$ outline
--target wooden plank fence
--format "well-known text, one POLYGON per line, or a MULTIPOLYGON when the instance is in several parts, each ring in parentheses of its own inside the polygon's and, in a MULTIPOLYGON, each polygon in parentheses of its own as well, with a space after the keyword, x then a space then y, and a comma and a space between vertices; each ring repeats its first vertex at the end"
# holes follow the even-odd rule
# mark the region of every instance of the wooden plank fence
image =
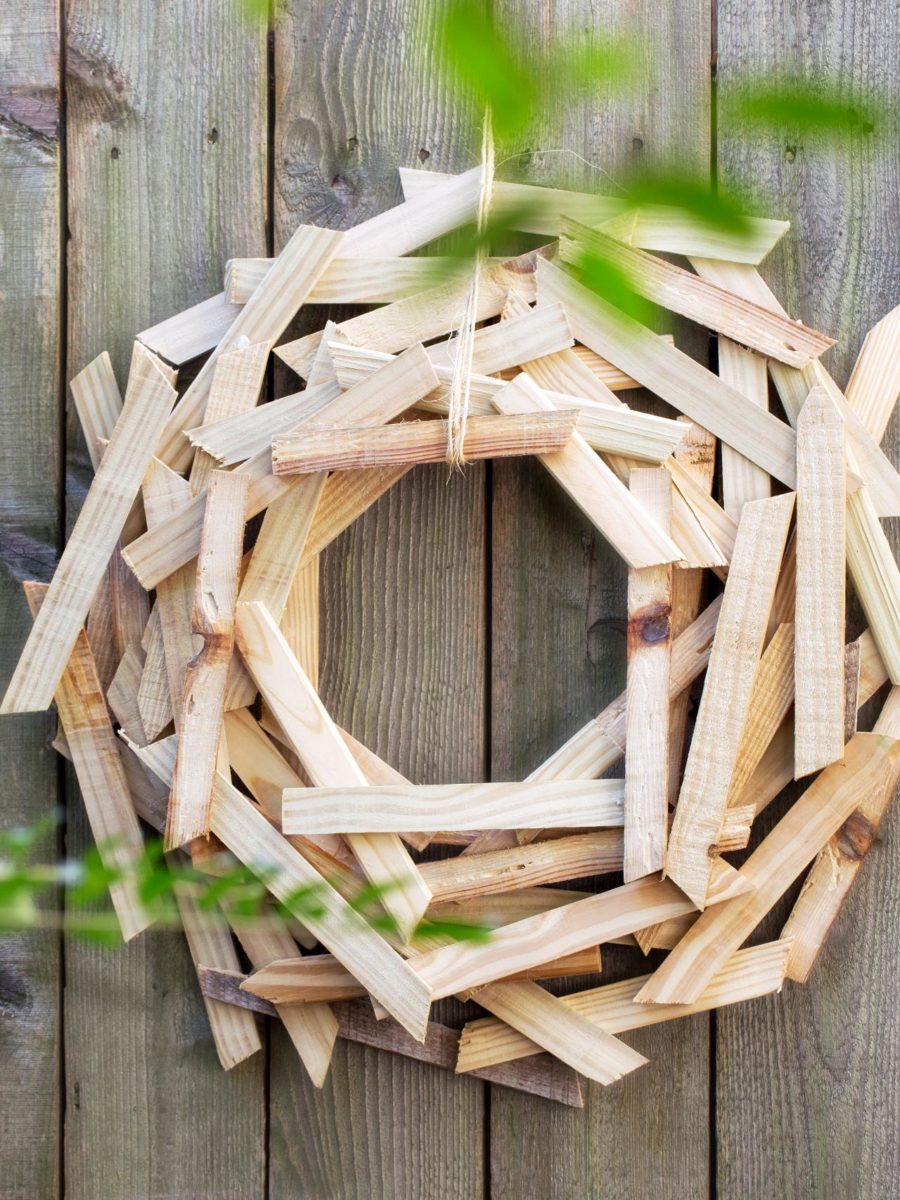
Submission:
MULTIPOLYGON (((4 1131, 0 1195, 8 1200, 140 1200, 163 1196, 197 1200, 572 1200, 577 1198, 889 1200, 900 1176, 900 985, 894 962, 900 934, 900 832, 889 816, 811 984, 750 1005, 633 1035, 651 1065, 610 1089, 588 1084, 582 1113, 343 1042, 324 1090, 311 1088, 282 1029, 273 1027, 264 1053, 226 1075, 219 1070, 186 948, 177 936, 152 934, 117 952, 47 934, 0 938, 0 1096, 4 1131)), ((64 383, 104 348, 123 381, 133 333, 219 290, 226 258, 277 251, 300 221, 347 228, 399 200, 397 164, 456 171, 474 163, 473 112, 448 108, 439 78, 414 53, 432 0, 284 0, 269 24, 242 14, 236 0, 3 0, 0 4, 0 359, 0 502, 3 514, 0 653, 4 687, 29 623, 19 580, 47 576, 82 495, 90 466, 64 383)), ((417 782, 522 777, 624 686, 625 569, 534 464, 476 465, 449 482, 437 471, 414 470, 324 555, 322 695, 338 720, 417 782)), ((498 159, 525 153, 533 178, 607 190, 636 157, 706 169, 761 211, 792 220, 794 231, 763 268, 791 312, 839 339, 829 367, 843 385, 866 329, 900 299, 898 118, 886 137, 860 142, 838 169, 807 148, 725 127, 715 104, 749 72, 796 61, 848 77, 854 89, 898 85, 898 17, 894 0, 851 0, 825 7, 810 0, 606 0, 493 0, 538 45, 562 28, 579 29, 598 44, 622 26, 635 35, 648 68, 628 102, 597 92, 587 103, 544 112, 524 145, 498 147, 498 159)), ((3 826, 33 822, 58 803, 67 806, 66 847, 77 854, 90 843, 75 786, 48 750, 52 721, 44 715, 3 720, 3 826)), ((678 342, 706 361, 710 346, 685 325, 678 342)), ((604 970, 612 979, 624 965, 605 951, 604 970)), ((897 460, 900 422, 883 443, 897 460)))

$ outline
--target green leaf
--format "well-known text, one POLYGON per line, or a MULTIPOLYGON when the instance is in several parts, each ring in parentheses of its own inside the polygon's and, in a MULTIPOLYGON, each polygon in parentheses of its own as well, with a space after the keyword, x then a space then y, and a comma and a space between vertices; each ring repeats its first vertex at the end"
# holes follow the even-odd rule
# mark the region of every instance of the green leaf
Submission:
POLYGON ((438 920, 424 919, 416 928, 413 936, 413 940, 426 937, 450 938, 454 940, 481 943, 489 941, 492 932, 489 927, 477 924, 450 920, 438 920))
POLYGON ((885 115, 884 102, 876 101, 863 105, 850 100, 842 83, 831 78, 812 80, 799 75, 784 74, 752 80, 744 84, 737 80, 720 100, 720 120, 723 124, 748 125, 766 129, 789 130, 802 133, 816 132, 834 136, 874 133, 885 115))
POLYGON ((598 250, 583 248, 572 266, 575 274, 582 284, 629 316, 645 325, 653 326, 658 314, 658 309, 635 291, 628 275, 620 266, 598 250))
POLYGON ((490 108, 495 135, 507 137, 526 129, 537 108, 538 90, 535 75, 523 57, 489 18, 483 5, 473 0, 450 0, 437 22, 437 39, 448 71, 474 98, 480 108, 490 108))

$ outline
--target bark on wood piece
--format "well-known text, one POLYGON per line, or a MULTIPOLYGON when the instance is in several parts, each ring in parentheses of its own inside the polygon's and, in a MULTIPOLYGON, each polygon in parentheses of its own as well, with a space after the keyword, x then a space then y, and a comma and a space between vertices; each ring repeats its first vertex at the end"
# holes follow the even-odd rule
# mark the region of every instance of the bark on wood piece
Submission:
POLYGON ((70 381, 70 386, 78 417, 85 439, 86 446, 94 471, 98 469, 101 457, 98 447, 98 439, 110 437, 122 410, 122 398, 113 370, 109 354, 104 350, 70 381))
MULTIPOLYGON (((781 935, 792 940, 786 972, 787 977, 801 983, 806 982, 833 923, 878 833, 881 820, 896 792, 886 788, 866 796, 816 858, 781 935)), ((900 736, 900 688, 893 687, 872 732, 896 738, 900 736)))
POLYGON ((432 989, 434 999, 482 985, 558 956, 572 952, 694 910, 695 906, 671 882, 649 877, 506 926, 495 931, 484 946, 456 944, 413 958, 410 964, 432 989))
POLYGON ((797 547, 795 677, 795 779, 811 774, 842 758, 845 738, 844 681, 845 601, 846 576, 845 549, 846 498, 844 421, 824 388, 812 389, 797 420, 797 547))
MULTIPOLYGON (((298 910, 295 915, 402 1025, 418 1040, 424 1039, 430 1002, 428 990, 402 959, 340 895, 289 843, 251 802, 223 777, 216 775, 211 818, 212 831, 250 870, 259 870, 267 889, 291 910, 297 907, 292 895, 298 888, 313 891, 321 911, 298 910)), ((162 779, 170 781, 174 767, 175 748, 170 744, 158 742, 137 752, 139 758, 162 779)))
POLYGON ((601 830, 474 855, 466 855, 421 865, 420 870, 433 895, 434 904, 488 893, 492 895, 502 892, 617 871, 622 867, 623 840, 621 830, 601 830))
MULTIPOLYGON (((789 939, 784 939, 737 951, 713 978, 693 1005, 650 1005, 636 1003, 634 997, 650 977, 645 975, 577 992, 561 998, 563 1004, 613 1034, 672 1020, 760 997, 781 990, 790 948, 789 939)), ((468 1022, 461 1033, 456 1071, 462 1073, 540 1053, 540 1046, 497 1018, 483 1018, 468 1022)))
POLYGON ((844 762, 831 765, 821 773, 743 865, 740 872, 754 884, 754 890, 705 912, 635 997, 640 1003, 694 1003, 719 968, 746 939, 772 906, 860 804, 892 791, 900 774, 900 740, 877 734, 857 734, 847 746, 844 762))
MULTIPOLYGON (((358 387, 330 397, 328 403, 317 409, 319 416, 337 423, 350 423, 354 421, 388 422, 410 407, 435 386, 436 377, 422 346, 413 346, 358 387)), ((124 553, 127 561, 146 587, 150 587, 199 553, 199 538, 205 504, 201 494, 164 524, 130 544, 124 553)), ((241 472, 251 480, 246 516, 248 520, 267 507, 297 484, 296 480, 272 477, 270 432, 264 448, 241 465, 241 472)), ((255 411, 276 407, 276 401, 255 411)), ((321 385, 323 393, 330 385, 321 385)))
MULTIPOLYGON (((139 901, 134 866, 143 853, 143 839, 119 756, 115 737, 86 634, 80 630, 54 696, 60 721, 76 773, 92 834, 103 863, 110 868, 125 870, 126 878, 109 884, 110 897, 124 938, 127 942, 152 923, 152 917, 139 901)), ((49 592, 48 585, 28 582, 24 584, 26 598, 35 622, 49 592)))
POLYGON ((480 1005, 565 1063, 589 1078, 607 1086, 647 1062, 646 1058, 563 1004, 560 999, 547 993, 537 983, 493 983, 477 991, 473 997, 480 1005))
POLYGON ((664 342, 644 326, 627 317, 546 260, 539 260, 537 270, 540 301, 552 300, 563 304, 576 338, 615 362, 650 390, 740 452, 790 488, 795 484, 795 434, 774 416, 762 410, 686 355, 664 342))
MULTIPOLYGON (((688 248, 704 245, 707 257, 722 258, 729 262, 760 262, 789 228, 789 222, 749 217, 749 227, 736 235, 729 230, 711 228, 690 215, 685 209, 651 205, 632 210, 621 198, 515 182, 496 180, 492 188, 492 216, 498 218, 504 215, 512 219, 514 228, 527 232, 559 236, 562 216, 574 218, 589 226, 612 221, 617 240, 649 250, 679 254, 699 253, 688 248), (617 223, 624 210, 628 219, 625 224, 617 223)), ((443 173, 401 167, 399 172, 405 195, 412 198, 426 195, 442 181, 454 178, 443 173)))
POLYGON ((216 471, 211 474, 192 614, 192 631, 204 641, 201 650, 188 662, 184 681, 178 749, 166 829, 166 844, 171 849, 209 834, 209 815, 223 715, 228 671, 234 645, 234 623, 248 481, 240 474, 216 471))
MULTIPOLYGON (((435 1022, 428 1022, 426 1039, 423 1043, 416 1042, 393 1021, 377 1021, 368 1002, 350 1002, 336 1007, 341 1038, 400 1054, 449 1070, 454 1070, 458 1051, 459 1033, 435 1022)), ((535 1059, 536 1069, 532 1072, 515 1072, 506 1067, 490 1068, 474 1074, 488 1082, 530 1093, 577 1108, 583 1106, 578 1078, 574 1071, 547 1055, 535 1059)))
POLYGON ((857 640, 846 644, 844 651, 844 738, 847 742, 857 731, 860 687, 861 681, 861 644, 857 640))
POLYGON ((897 350, 900 339, 900 305, 890 311, 867 333, 846 389, 846 400, 876 442, 881 443, 900 394, 900 355, 897 350))
MULTIPOLYGON (((413 343, 427 341, 447 335, 461 324, 470 279, 464 277, 429 289, 416 295, 342 322, 337 327, 337 332, 351 342, 390 353, 401 351, 413 343)), ((505 262, 484 264, 480 269, 478 303, 475 320, 483 321, 497 316, 502 309, 509 291, 515 287, 533 300, 535 252, 505 262)), ((323 334, 315 333, 277 347, 276 354, 289 367, 303 377, 308 375, 323 334)))
POLYGON ((637 249, 623 245, 600 231, 591 229, 563 216, 560 240, 560 256, 563 262, 578 263, 586 250, 600 255, 620 269, 633 290, 648 299, 707 327, 765 356, 799 368, 818 357, 834 344, 834 340, 702 279, 678 266, 637 249))
MULTIPOLYGON (((238 605, 237 641, 243 659, 315 785, 345 781, 351 786, 366 785, 366 779, 267 609, 257 602, 238 605)), ((421 918, 432 896, 397 834, 368 836, 364 833, 346 839, 371 883, 386 887, 381 901, 407 935, 421 918)))
MULTIPOLYGON (((681 559, 681 552, 670 539, 648 516, 628 490, 576 432, 562 450, 539 456, 541 462, 629 565, 638 568, 681 559)), ((523 374, 494 397, 493 403, 499 411, 509 414, 552 410, 552 404, 528 376, 523 374)))
POLYGON ((107 702, 117 721, 131 740, 142 746, 149 740, 142 724, 138 701, 138 692, 143 672, 143 655, 137 647, 129 646, 122 658, 106 693, 107 702))
MULTIPOLYGON (((216 361, 204 414, 204 422, 211 423, 230 418, 252 409, 256 406, 264 379, 268 358, 272 343, 268 341, 243 345, 240 338, 235 348, 222 354, 216 361)), ((204 451, 195 455, 190 474, 191 489, 195 495, 207 486, 210 474, 217 466, 216 461, 204 451)))
MULTIPOLYGON (((385 304, 421 292, 441 281, 463 273, 466 269, 465 261, 453 256, 430 255, 413 257, 335 258, 306 300, 310 304, 385 304)), ((225 294, 231 304, 244 304, 271 268, 274 260, 269 258, 235 258, 226 263, 225 294)))
MULTIPOLYGON (((238 972, 240 966, 228 923, 217 906, 205 906, 201 909, 188 885, 176 884, 174 894, 193 962, 199 973, 201 964, 220 970, 238 972)), ((219 1061, 226 1072, 263 1048, 253 1014, 204 995, 204 1003, 219 1061)), ((182 856, 173 853, 168 856, 179 866, 182 856)))
POLYGON ((703 909, 711 865, 709 849, 717 840, 728 797, 781 560, 794 507, 794 496, 790 494, 747 504, 743 510, 703 692, 668 845, 665 872, 703 909))
POLYGON ((340 232, 301 225, 285 246, 266 278, 237 316, 206 361, 195 379, 172 411, 156 451, 157 456, 177 470, 190 465, 193 450, 182 432, 201 423, 219 357, 236 346, 239 338, 245 338, 252 344, 263 341, 276 341, 299 309, 312 287, 335 256, 344 236, 340 232))
MULTIPOLYGON (((626 883, 663 868, 668 822, 668 738, 671 650, 671 567, 658 566, 629 571, 628 586, 625 794, 623 873, 626 883)), ((661 530, 668 533, 671 508, 671 477, 665 469, 631 471, 630 490, 661 530)))
POLYGON ((794 670, 795 632, 793 624, 786 623, 779 626, 762 655, 754 679, 745 723, 730 786, 729 804, 738 801, 791 706, 794 698, 794 670))
POLYGON ((78 517, 0 708, 3 713, 40 710, 49 706, 116 545, 150 459, 153 444, 176 394, 149 352, 136 350, 123 410, 78 517))
POLYGON ((587 826, 621 826, 623 819, 623 785, 621 780, 574 781, 432 785, 317 787, 297 790, 287 789, 283 795, 282 818, 285 833, 398 833, 406 829, 424 832, 477 829, 544 828, 549 816, 558 828, 581 828, 587 826))
MULTIPOLYGON (((191 619, 196 585, 195 572, 192 566, 186 564, 156 584, 156 604, 164 650, 164 663, 153 660, 157 670, 163 667, 170 700, 170 710, 177 730, 181 726, 185 675, 188 662, 199 649, 192 632, 191 619)), ((167 521, 172 514, 181 510, 184 503, 190 501, 190 484, 155 457, 147 468, 142 488, 148 523, 151 530, 167 521)), ((159 679, 147 679, 141 683, 145 693, 156 692, 161 683, 159 679)))
POLYGON ((846 561, 859 599, 891 682, 900 684, 900 570, 866 487, 861 487, 847 497, 846 524, 846 561))
MULTIPOLYGON (((764 410, 768 409, 768 377, 766 361, 725 336, 718 339, 719 374, 723 381, 764 410)), ((745 502, 766 498, 771 495, 771 480, 768 474, 726 443, 722 449, 722 481, 723 505, 726 511, 736 522, 739 518, 745 502)))
MULTIPOLYGON (((453 1070, 456 1059, 459 1032, 429 1021, 425 1044, 400 1035, 400 1027, 390 1021, 377 1021, 369 1012, 365 1004, 336 1006, 340 1035, 348 1040, 398 1053, 453 1070)), ((472 1074, 485 1080, 577 1107, 583 1107, 578 1079, 574 1071, 547 1055, 542 1054, 531 1058, 535 1068, 532 1072, 515 1071, 505 1067, 474 1070, 472 1074)), ((247 977, 239 973, 200 967, 199 976, 204 995, 269 1016, 278 1015, 275 1005, 240 987, 247 977)))
MULTIPOLYGON (((440 463, 447 458, 448 421, 410 421, 379 428, 312 428, 294 435, 282 435, 272 441, 273 472, 278 475, 423 463, 440 463)), ((567 411, 502 416, 471 416, 466 425, 464 451, 467 460, 554 452, 566 444, 576 426, 577 412, 567 411)))
MULTIPOLYGON (((672 453, 687 475, 706 493, 711 493, 715 468, 715 438, 704 429, 683 417, 679 420, 686 424, 686 435, 672 453)), ((702 570, 680 568, 673 571, 671 629, 674 646, 680 636, 699 616, 703 579, 702 570)), ((668 768, 669 802, 674 807, 680 787, 690 698, 686 687, 671 701, 669 720, 669 764, 668 768)), ((673 494, 673 522, 675 518, 675 498, 673 494)), ((674 539, 681 544, 678 532, 674 539)))

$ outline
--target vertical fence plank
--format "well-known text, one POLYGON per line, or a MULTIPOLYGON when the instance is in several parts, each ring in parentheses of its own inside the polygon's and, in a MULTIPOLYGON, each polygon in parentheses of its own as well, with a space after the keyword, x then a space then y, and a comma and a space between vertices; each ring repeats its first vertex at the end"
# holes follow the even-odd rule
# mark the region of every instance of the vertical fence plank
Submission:
MULTIPOLYGON (((896 1195, 900 1166, 898 1075, 900 1071, 900 994, 895 961, 900 928, 900 832, 895 814, 889 815, 806 986, 788 984, 780 996, 723 1012, 718 1019, 717 1071, 718 1195, 724 1200, 772 1194, 806 1200, 883 1200, 896 1195)), ((858 132, 832 152, 817 139, 790 129, 764 136, 721 122, 718 148, 720 185, 752 200, 758 211, 791 220, 792 231, 761 270, 791 313, 839 339, 827 362, 840 386, 845 385, 865 331, 900 300, 900 258, 897 245, 900 181, 897 153, 899 126, 896 105, 871 135, 858 132)), ((818 82, 826 75, 843 80, 849 103, 861 106, 877 92, 895 94, 898 82, 896 5, 889 0, 829 6, 785 5, 768 0, 720 0, 718 23, 720 113, 740 90, 741 79, 779 69, 796 68, 818 82)), ((882 445, 896 463, 900 449, 900 425, 895 418, 882 445)), ((770 928, 780 930, 785 908, 781 905, 770 928)))
MULTIPOLYGON (((626 569, 623 564, 537 464, 495 463, 493 474, 492 772, 495 779, 522 778, 623 688, 625 680, 626 569)), ((579 1199, 586 1195, 679 1197, 706 1196, 708 1181, 708 1020, 694 1018, 627 1038, 651 1059, 649 1065, 609 1089, 586 1083, 584 1113, 563 1111, 542 1101, 491 1090, 491 1184, 494 1197, 579 1199)), ((536 6, 523 31, 523 7, 511 0, 495 6, 537 49, 569 35, 589 37, 599 48, 612 30, 632 34, 641 63, 640 82, 628 99, 598 86, 589 100, 549 103, 525 146, 504 147, 498 158, 527 148, 522 164, 528 177, 616 194, 618 176, 640 155, 657 162, 675 157, 683 169, 707 170, 709 148, 709 5, 696 0, 677 6, 644 2, 595 5, 583 0, 536 6)), ((643 969, 640 957, 604 949, 604 977, 637 974, 643 969)), ((647 397, 636 397, 637 405, 647 408, 647 397)))
MULTIPOLYGON (((3 217, 3 249, 0 255, 0 362, 0 511, 2 522, 0 673, 5 688, 31 623, 19 583, 25 578, 48 578, 55 559, 59 527, 59 339, 61 288, 58 8, 54 0, 41 0, 32 5, 24 25, 20 6, 5 0, 0 7, 0 207, 3 217)), ((2 1190, 11 1200, 58 1195, 60 958, 58 936, 47 933, 0 936, 0 1107, 4 1115, 5 1164, 2 1190)), ((6 775, 0 826, 32 825, 51 816, 57 797, 57 769, 49 743, 52 721, 46 714, 4 719, 0 727, 0 751, 6 775)), ((43 860, 52 859, 55 835, 52 831, 41 846, 43 860)))
MULTIPOLYGON (((68 0, 68 99, 70 376, 106 348, 123 385, 135 332, 220 290, 224 262, 232 255, 265 253, 266 179, 266 34, 259 22, 246 23, 237 4, 192 0, 136 5, 124 0, 68 0)), ((260 1055, 225 1075, 218 1064, 183 936, 150 931, 125 950, 108 951, 72 941, 66 947, 66 1194, 74 1200, 116 1200, 163 1195, 244 1199, 264 1195, 264 1064, 260 1055)), ((68 516, 71 520, 88 477, 88 460, 72 414, 70 418, 68 516)), ((69 845, 77 853, 89 842, 77 795, 70 805, 69 845)))
MULTIPOLYGON (((323 560, 322 695, 337 720, 414 780, 436 782, 481 779, 484 768, 484 472, 479 466, 449 480, 443 467, 416 469, 343 537, 323 560)), ((300 221, 336 227, 352 226, 401 200, 396 167, 428 165, 440 170, 460 170, 474 164, 470 123, 437 84, 424 26, 435 11, 429 0, 291 0, 276 28, 275 233, 280 246, 300 221)), ((272 1200, 303 1197, 348 1200, 466 1200, 483 1196, 483 1088, 475 1080, 460 1080, 397 1056, 339 1042, 330 1078, 317 1093, 277 1036, 272 1047, 270 1184, 272 1200)))

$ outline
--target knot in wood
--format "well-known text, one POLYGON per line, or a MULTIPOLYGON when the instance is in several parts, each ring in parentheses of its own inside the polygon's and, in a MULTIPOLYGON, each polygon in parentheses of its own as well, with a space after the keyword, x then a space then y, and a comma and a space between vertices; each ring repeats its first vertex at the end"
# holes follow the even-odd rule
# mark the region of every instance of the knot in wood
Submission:
POLYGON ((837 842, 841 856, 846 861, 861 861, 868 852, 875 838, 876 831, 871 821, 861 812, 857 809, 846 821, 837 834, 837 842))
POLYGON ((646 606, 635 611, 628 620, 628 644, 633 647, 642 644, 663 643, 670 638, 670 622, 671 606, 666 604, 659 603, 646 606))

